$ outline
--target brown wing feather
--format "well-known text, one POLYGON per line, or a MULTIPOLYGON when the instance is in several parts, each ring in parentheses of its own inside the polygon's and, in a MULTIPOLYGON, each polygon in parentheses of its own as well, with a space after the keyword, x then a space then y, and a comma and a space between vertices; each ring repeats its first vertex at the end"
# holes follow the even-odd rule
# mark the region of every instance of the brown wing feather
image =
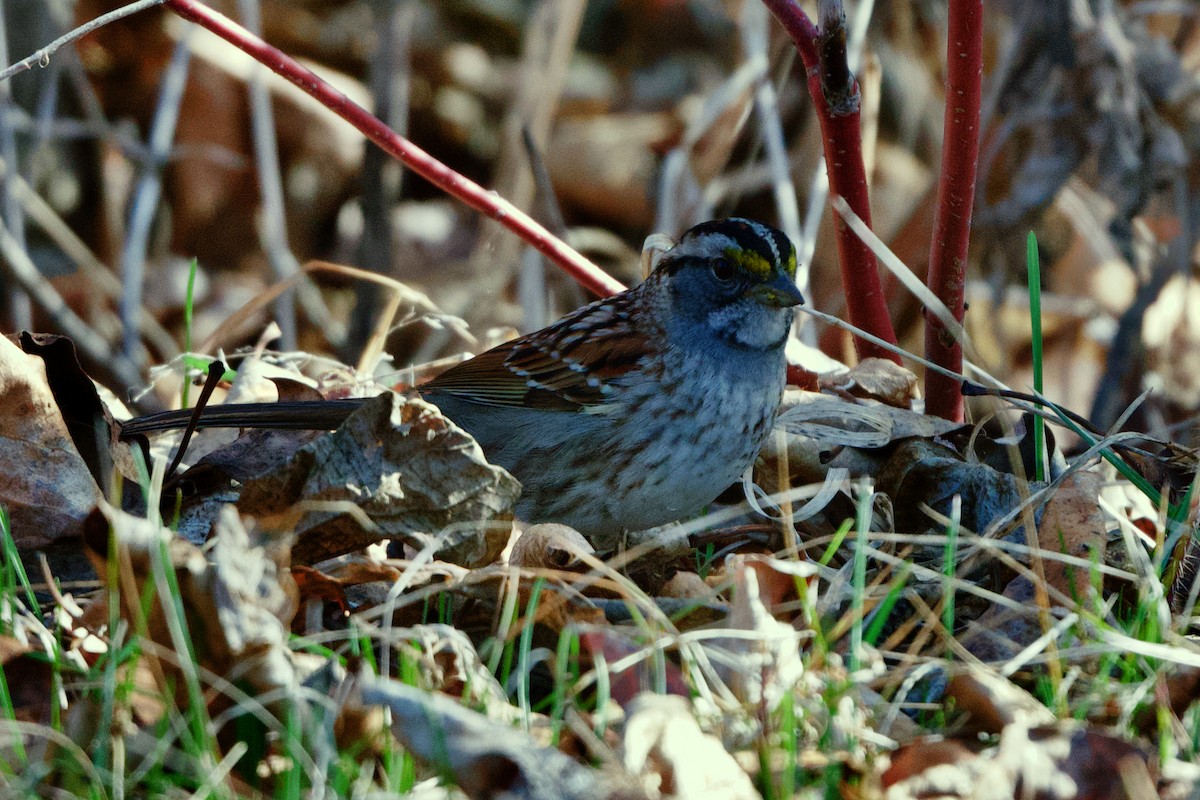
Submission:
POLYGON ((499 346, 453 368, 426 384, 425 388, 448 393, 474 402, 497 405, 576 411, 605 402, 613 392, 612 382, 637 366, 644 354, 644 340, 635 329, 628 293, 623 293, 582 308, 549 327, 499 346))

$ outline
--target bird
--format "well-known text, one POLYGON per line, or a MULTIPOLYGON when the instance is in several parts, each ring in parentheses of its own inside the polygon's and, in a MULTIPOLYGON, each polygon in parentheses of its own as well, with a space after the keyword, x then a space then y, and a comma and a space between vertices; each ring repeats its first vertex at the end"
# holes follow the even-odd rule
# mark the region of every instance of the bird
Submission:
POLYGON ((786 384, 785 346, 791 330, 795 306, 804 301, 795 283, 796 252, 787 235, 768 225, 742 217, 707 221, 686 230, 674 245, 661 254, 652 273, 635 287, 584 306, 545 328, 507 342, 463 362, 418 387, 418 393, 477 441, 489 461, 509 471, 523 486, 514 514, 524 522, 557 522, 572 526, 592 542, 610 542, 623 533, 657 527, 703 510, 750 467, 772 431, 786 384))

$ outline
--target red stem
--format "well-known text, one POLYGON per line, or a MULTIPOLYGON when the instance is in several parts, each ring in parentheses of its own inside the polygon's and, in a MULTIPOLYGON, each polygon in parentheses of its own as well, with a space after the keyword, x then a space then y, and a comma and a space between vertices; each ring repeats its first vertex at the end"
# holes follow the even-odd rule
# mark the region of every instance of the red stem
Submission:
MULTIPOLYGON (((978 156, 982 75, 983 0, 950 0, 948 21, 946 99, 944 115, 944 143, 927 284, 961 323, 965 314, 964 292, 978 156)), ((959 381, 929 370, 925 378, 926 412, 952 420, 963 420, 963 403, 959 381)), ((954 372, 962 372, 962 344, 931 314, 926 320, 925 346, 927 359, 954 372)))
MULTIPOLYGON (((871 221, 867 181, 861 146, 859 86, 847 66, 844 16, 840 12, 840 4, 825 4, 822 10, 823 29, 818 29, 794 0, 762 0, 791 37, 806 68, 808 89, 814 103, 821 128, 826 168, 832 192, 843 197, 855 213, 870 227, 871 221)), ((897 342, 887 307, 874 254, 838 215, 834 215, 836 239, 849 320, 854 325, 892 344, 897 342)), ((856 336, 854 343, 858 358, 877 357, 900 363, 898 355, 856 336)))
POLYGON ((293 83, 346 120, 382 149, 439 188, 507 227, 558 265, 585 288, 601 297, 624 290, 624 286, 567 245, 518 208, 497 194, 487 190, 446 166, 412 143, 397 134, 378 119, 290 57, 249 32, 227 17, 195 0, 166 0, 166 5, 180 16, 202 26, 236 46, 293 83))

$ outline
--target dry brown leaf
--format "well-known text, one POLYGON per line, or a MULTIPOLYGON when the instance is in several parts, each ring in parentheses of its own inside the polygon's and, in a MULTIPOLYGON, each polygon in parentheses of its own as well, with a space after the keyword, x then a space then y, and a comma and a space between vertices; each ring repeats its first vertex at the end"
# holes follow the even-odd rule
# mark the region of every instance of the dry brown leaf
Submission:
MULTIPOLYGON (((1107 540, 1104 522, 1097 502, 1102 480, 1096 473, 1081 471, 1068 476, 1047 503, 1038 527, 1038 547, 1045 554, 1061 553, 1086 560, 1094 558, 1103 563, 1107 540)), ((961 638, 962 644, 983 661, 1004 662, 1045 633, 1038 615, 1038 602, 1032 575, 1020 574, 1011 580, 1002 592, 1012 603, 1008 606, 993 605, 969 625, 968 633, 961 638)), ((1050 595, 1051 606, 1062 606, 1059 597, 1081 600, 1092 587, 1088 568, 1067 565, 1052 558, 1042 558, 1042 572, 1047 586, 1059 593, 1050 595)))
POLYGON ((41 359, 23 353, 6 338, 0 337, 0 462, 4 467, 0 474, 0 503, 8 512, 14 541, 20 550, 41 549, 59 540, 80 535, 84 522, 101 499, 101 492, 74 444, 48 385, 44 363, 41 359))
MULTIPOLYGON (((174 535, 169 529, 106 506, 90 520, 85 538, 97 574, 107 574, 107 559, 117 557, 123 617, 164 651, 178 654, 173 658, 163 658, 150 651, 145 654, 163 690, 173 685, 179 702, 186 703, 186 682, 181 679, 179 663, 194 660, 199 666, 230 681, 247 683, 257 694, 271 692, 282 704, 296 684, 287 627, 297 608, 296 591, 287 570, 287 542, 248 531, 233 506, 225 506, 215 527, 215 541, 208 561, 200 549, 174 535), (163 578, 168 570, 174 571, 179 600, 186 617, 190 649, 181 652, 170 622, 178 612, 174 604, 164 611, 161 599, 168 587, 163 578), (140 597, 156 597, 143 621, 140 597), (116 552, 108 552, 110 524, 116 552)), ((103 604, 108 594, 101 592, 93 603, 103 604)), ((222 696, 221 703, 234 701, 222 696)))
MULTIPOLYGON (((1038 545, 1043 552, 1064 554, 1103 564, 1107 540, 1105 523, 1098 504, 1102 480, 1098 474, 1088 471, 1078 471, 1064 479, 1045 506, 1038 528, 1038 545)), ((1091 585, 1087 568, 1069 566, 1057 560, 1047 559, 1044 563, 1044 573, 1047 583, 1067 597, 1081 599, 1091 585)))
MULTIPOLYGON (((48 660, 33 656, 32 648, 7 635, 0 635, 0 670, 7 687, 12 710, 17 720, 42 724, 50 724, 52 717, 51 708, 55 690, 55 671, 48 660)), ((7 751, 16 741, 0 742, 0 755, 7 758, 13 756, 7 751)))
POLYGON ((559 751, 537 745, 527 734, 468 709, 455 699, 389 680, 366 677, 361 680, 361 700, 364 705, 385 705, 392 713, 392 732, 413 755, 452 776, 469 798, 505 798, 532 800, 601 800, 605 798, 636 798, 645 796, 627 776, 585 767, 559 751))
POLYGON ((658 152, 680 135, 681 124, 673 113, 652 113, 648 114, 618 114, 562 119, 556 125, 545 154, 545 161, 557 193, 564 206, 585 212, 597 219, 638 230, 647 229, 653 216, 653 208, 646 190, 658 168, 658 152))
POLYGON ((946 689, 946 699, 953 699, 956 708, 968 714, 968 730, 973 733, 979 732, 993 734, 1001 732, 1006 726, 1015 722, 1040 725, 1053 724, 1055 716, 1030 694, 994 672, 974 665, 967 665, 964 671, 952 677, 946 689))
POLYGON ((703 579, 696 572, 681 571, 675 573, 659 590, 658 596, 669 598, 694 599, 714 599, 714 589, 703 579))
POLYGON ((917 380, 915 373, 887 359, 877 358, 865 358, 845 373, 834 375, 828 381, 822 380, 823 385, 843 391, 860 398, 875 400, 892 407, 908 410, 916 394, 917 380))
POLYGON ((622 757, 625 768, 632 774, 639 776, 649 795, 692 800, 719 798, 734 800, 760 800, 749 777, 717 738, 702 731, 692 713, 690 701, 684 697, 643 692, 626 707, 627 717, 622 729, 622 757))
POLYGON ((645 645, 636 641, 622 628, 597 625, 580 633, 580 642, 591 657, 593 667, 607 671, 610 689, 609 696, 618 705, 624 707, 644 692, 660 685, 659 677, 665 677, 665 693, 686 697, 690 696, 690 691, 679 667, 669 660, 662 665, 665 676, 655 675, 657 666, 652 659, 643 659, 624 669, 614 670, 613 665, 645 649, 645 645))
MULTIPOLYGON (((494 561, 508 540, 508 526, 503 517, 519 492, 519 484, 506 472, 487 463, 476 443, 423 400, 405 398, 388 392, 364 404, 332 434, 318 435, 293 452, 294 437, 278 439, 258 435, 221 457, 219 475, 205 475, 206 502, 188 506, 181 516, 180 531, 205 531, 210 522, 214 504, 231 501, 235 495, 230 478, 243 485, 236 502, 241 513, 295 529, 294 562, 311 563, 356 550, 385 538, 398 539, 416 548, 431 547, 439 557, 471 566, 494 561), (283 441, 278 448, 263 443, 283 441)), ((183 477, 196 484, 195 472, 214 462, 215 453, 183 477)))
POLYGON ((769 579, 765 590, 760 586, 759 570, 765 568, 768 574, 783 574, 785 582, 814 577, 818 569, 811 563, 758 557, 753 564, 744 555, 729 558, 729 570, 734 582, 734 600, 729 616, 722 627, 750 635, 715 637, 704 642, 717 673, 741 701, 753 705, 761 704, 774 709, 805 672, 800 649, 807 635, 773 617, 768 604, 777 590, 776 581, 769 579))
POLYGON ((892 754, 892 764, 883 776, 886 800, 905 800, 935 796, 945 798, 1051 800, 1122 800, 1126 796, 1123 780, 1126 770, 1140 770, 1151 778, 1156 772, 1147 753, 1141 748, 1098 730, 1067 724, 1032 729, 1022 724, 1011 724, 1002 731, 998 745, 980 751, 978 739, 917 741, 892 754))
POLYGON ((583 566, 579 556, 594 554, 594 548, 578 531, 568 526, 555 523, 543 523, 530 526, 518 536, 513 546, 509 559, 512 565, 527 568, 547 568, 565 570, 583 566))

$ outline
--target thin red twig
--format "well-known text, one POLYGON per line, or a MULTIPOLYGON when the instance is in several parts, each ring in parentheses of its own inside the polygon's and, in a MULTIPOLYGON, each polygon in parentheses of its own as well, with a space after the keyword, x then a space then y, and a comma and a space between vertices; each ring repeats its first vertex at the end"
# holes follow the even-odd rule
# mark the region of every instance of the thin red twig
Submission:
MULTIPOLYGON (((826 167, 832 192, 843 197, 855 213, 869 226, 871 222, 867 182, 861 147, 859 86, 847 65, 845 20, 840 3, 822 2, 821 7, 821 28, 816 27, 795 0, 762 0, 791 37, 806 68, 808 88, 816 109, 821 128, 826 167)), ((849 320, 854 325, 893 345, 897 341, 888 311, 874 254, 839 217, 835 216, 836 239, 849 320)), ((858 358, 881 357, 900 363, 897 355, 866 340, 855 337, 854 342, 858 358)))
POLYGON ((166 0, 166 5, 180 16, 202 26, 241 49, 299 87, 346 120, 382 149, 436 186, 507 227, 553 261, 585 288, 602 297, 623 290, 624 286, 567 245, 518 208, 497 194, 487 190, 441 163, 411 142, 398 135, 385 124, 289 56, 251 34, 232 20, 195 0, 166 0))
MULTIPOLYGON (((978 162, 981 95, 983 0, 950 0, 947 46, 946 101, 944 116, 944 142, 927 285, 949 308, 957 320, 962 321, 965 309, 964 294, 972 212, 978 162)), ((958 382, 935 372, 927 372, 925 382, 927 413, 953 420, 963 419, 963 401, 958 382)), ((925 350, 927 360, 960 374, 962 365, 962 344, 936 319, 929 315, 926 320, 925 350)))

